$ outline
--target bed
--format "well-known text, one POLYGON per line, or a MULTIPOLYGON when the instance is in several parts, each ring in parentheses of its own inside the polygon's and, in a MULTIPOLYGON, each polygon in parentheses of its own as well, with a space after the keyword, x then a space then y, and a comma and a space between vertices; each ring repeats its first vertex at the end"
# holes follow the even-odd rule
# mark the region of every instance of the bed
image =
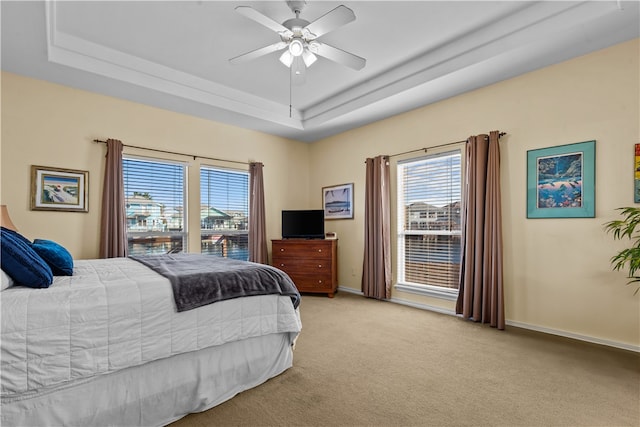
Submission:
POLYGON ((166 425, 190 413, 206 410, 268 380, 292 366, 294 341, 300 332, 299 295, 254 292, 179 311, 174 294, 174 281, 139 261, 128 257, 102 260, 75 260, 72 276, 54 276, 49 287, 40 290, 22 286, 9 286, 0 293, 1 325, 0 377, 1 389, 0 426, 68 425, 81 426, 153 426, 166 425))

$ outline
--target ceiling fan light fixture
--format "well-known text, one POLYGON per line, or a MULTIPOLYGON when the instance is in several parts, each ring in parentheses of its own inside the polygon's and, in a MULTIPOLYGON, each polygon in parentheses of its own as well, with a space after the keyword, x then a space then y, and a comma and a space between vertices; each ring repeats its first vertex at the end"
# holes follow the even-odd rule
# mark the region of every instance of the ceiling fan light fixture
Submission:
POLYGON ((291 67, 292 62, 293 64, 294 57, 288 49, 283 52, 279 59, 281 63, 285 65, 287 67, 291 67))
POLYGON ((320 45, 317 41, 313 40, 308 43, 308 48, 311 52, 315 54, 319 52, 320 49, 320 45))
POLYGON ((317 56, 307 49, 305 49, 302 54, 302 58, 306 66, 306 67, 310 67, 317 59, 317 56))
POLYGON ((289 51, 293 56, 297 57, 303 54, 304 50, 304 46, 301 40, 296 38, 297 39, 292 40, 289 45, 289 51))
POLYGON ((302 56, 294 57, 290 72, 291 74, 291 84, 296 86, 303 85, 306 81, 306 67, 303 60, 302 56))

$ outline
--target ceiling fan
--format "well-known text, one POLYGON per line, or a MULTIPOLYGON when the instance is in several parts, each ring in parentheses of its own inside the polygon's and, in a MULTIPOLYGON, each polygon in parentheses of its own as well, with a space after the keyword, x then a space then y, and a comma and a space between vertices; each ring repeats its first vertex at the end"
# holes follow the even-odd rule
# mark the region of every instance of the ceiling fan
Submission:
POLYGON ((239 6, 234 9, 246 17, 251 19, 279 34, 281 41, 246 53, 230 59, 231 64, 242 63, 273 52, 284 50, 279 60, 291 70, 292 81, 299 84, 305 81, 306 68, 311 66, 317 59, 317 55, 323 57, 356 70, 362 69, 366 63, 366 59, 319 41, 319 37, 344 25, 355 20, 355 13, 344 5, 339 6, 312 22, 300 18, 301 11, 307 1, 285 1, 296 16, 281 24, 252 8, 247 6, 239 6))

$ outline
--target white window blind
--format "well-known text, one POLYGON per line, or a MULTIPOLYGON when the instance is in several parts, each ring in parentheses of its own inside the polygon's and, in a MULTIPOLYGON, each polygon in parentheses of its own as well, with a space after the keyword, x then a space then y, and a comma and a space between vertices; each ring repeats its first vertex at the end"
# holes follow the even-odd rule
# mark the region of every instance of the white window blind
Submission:
POLYGON ((243 260, 248 260, 249 190, 249 172, 209 167, 201 167, 200 173, 201 191, 201 211, 200 215, 201 233, 201 252, 203 253, 243 260))
POLYGON ((186 235, 185 222, 185 178, 186 168, 184 164, 166 161, 134 158, 123 158, 123 172, 126 204, 127 226, 127 231, 129 243, 129 254, 140 254, 163 253, 174 251, 181 251, 186 247, 185 242, 186 235))
POLYGON ((458 286, 461 254, 460 242, 461 232, 461 150, 457 150, 398 163, 398 232, 399 282, 416 285, 422 285, 456 290, 458 286))

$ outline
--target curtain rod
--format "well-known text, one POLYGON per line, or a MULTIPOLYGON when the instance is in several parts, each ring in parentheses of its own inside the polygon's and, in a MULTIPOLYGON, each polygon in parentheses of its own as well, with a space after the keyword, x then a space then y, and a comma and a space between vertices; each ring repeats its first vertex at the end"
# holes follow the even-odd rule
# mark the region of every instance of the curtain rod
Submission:
MULTIPOLYGON (((388 155, 388 157, 394 157, 406 154, 422 151, 426 152, 431 149, 444 147, 446 146, 458 144, 467 142, 467 140, 460 140, 462 141, 458 141, 446 143, 430 147, 428 147, 407 151, 405 152, 388 155)), ((506 135, 506 132, 499 132, 499 137, 506 135)))
MULTIPOLYGON (((204 156, 176 152, 157 149, 145 147, 124 144, 122 145, 126 147, 139 149, 169 154, 191 157, 195 160, 197 158, 226 162, 233 163, 248 165, 251 163, 247 162, 229 160, 204 156)), ((93 142, 98 143, 102 143, 106 144, 108 142, 94 138, 93 142)))

